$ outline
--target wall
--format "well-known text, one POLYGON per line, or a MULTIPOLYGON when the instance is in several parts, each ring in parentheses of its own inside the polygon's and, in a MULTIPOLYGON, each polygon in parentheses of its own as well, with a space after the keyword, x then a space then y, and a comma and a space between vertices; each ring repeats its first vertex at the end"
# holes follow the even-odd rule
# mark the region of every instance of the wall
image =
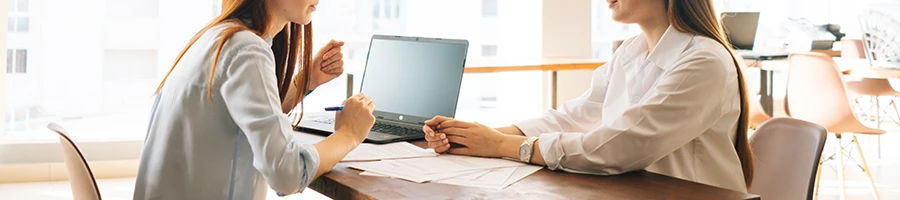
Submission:
MULTIPOLYGON (((566 0, 566 1, 543 0, 543 40, 543 56, 556 57, 575 57, 590 58, 592 55, 591 40, 591 7, 591 1, 566 0)), ((561 105, 566 101, 578 97, 589 88, 591 76, 591 70, 580 70, 578 71, 569 71, 559 72, 557 79, 558 80, 557 93, 557 105, 561 105)))

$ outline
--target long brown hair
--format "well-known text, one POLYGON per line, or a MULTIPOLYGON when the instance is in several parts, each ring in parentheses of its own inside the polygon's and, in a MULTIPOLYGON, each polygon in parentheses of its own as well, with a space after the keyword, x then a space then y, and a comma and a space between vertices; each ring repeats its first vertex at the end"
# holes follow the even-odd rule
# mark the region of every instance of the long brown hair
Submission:
POLYGON ((715 40, 721 44, 729 53, 732 57, 738 75, 741 110, 737 126, 737 132, 734 145, 741 163, 744 178, 747 187, 749 188, 752 182, 753 174, 753 154, 748 140, 749 118, 749 101, 745 79, 739 63, 731 50, 731 45, 726 38, 724 31, 716 14, 711 0, 668 0, 667 7, 667 14, 670 24, 678 31, 705 36, 715 40))
MULTIPOLYGON (((208 81, 207 96, 212 100, 212 86, 215 73, 221 51, 226 41, 238 32, 248 30, 259 36, 268 35, 268 28, 271 22, 268 13, 265 0, 223 0, 222 7, 222 13, 197 33, 193 37, 178 55, 168 72, 159 85, 155 93, 161 90, 167 79, 189 48, 209 29, 220 24, 226 24, 230 25, 220 34, 221 40, 217 42, 212 64, 210 68, 210 76, 208 81)), ((283 102, 288 94, 296 68, 300 68, 299 73, 301 83, 297 83, 296 99, 301 100, 309 93, 308 89, 310 72, 309 68, 312 57, 312 24, 304 25, 289 23, 273 39, 272 49, 275 59, 275 70, 280 99, 283 102)), ((303 108, 301 103, 301 117, 303 108)), ((292 108, 297 106, 293 104, 292 108)))

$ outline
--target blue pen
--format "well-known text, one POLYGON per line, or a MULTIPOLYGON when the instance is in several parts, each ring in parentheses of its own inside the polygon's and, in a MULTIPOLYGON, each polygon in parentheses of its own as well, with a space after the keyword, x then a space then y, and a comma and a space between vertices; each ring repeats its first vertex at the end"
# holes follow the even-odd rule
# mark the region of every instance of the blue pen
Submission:
POLYGON ((334 107, 327 107, 326 106, 325 111, 341 111, 343 108, 343 106, 336 106, 334 107))

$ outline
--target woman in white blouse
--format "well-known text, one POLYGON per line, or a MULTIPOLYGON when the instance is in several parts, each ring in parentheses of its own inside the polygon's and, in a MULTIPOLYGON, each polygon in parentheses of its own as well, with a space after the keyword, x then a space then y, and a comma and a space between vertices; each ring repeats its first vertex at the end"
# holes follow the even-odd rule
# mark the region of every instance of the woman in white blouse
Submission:
POLYGON ((265 199, 268 186, 281 195, 299 193, 314 179, 333 168, 336 163, 364 140, 374 122, 373 110, 375 106, 369 97, 362 95, 352 97, 343 102, 344 110, 336 113, 335 133, 320 142, 300 141, 294 138, 292 128, 300 119, 290 119, 286 113, 301 115, 292 112, 302 99, 317 87, 339 76, 343 71, 341 48, 343 42, 332 41, 313 55, 311 45, 311 13, 316 10, 317 0, 224 0, 222 13, 196 35, 178 56, 172 68, 159 86, 139 166, 133 199, 265 199))
POLYGON ((717 19, 711 0, 607 0, 614 20, 623 23, 637 23, 644 33, 625 41, 609 62, 594 71, 590 90, 578 98, 567 102, 557 110, 550 110, 540 118, 523 121, 512 126, 493 129, 477 123, 465 122, 439 116, 426 123, 423 128, 430 146, 438 152, 491 157, 508 157, 558 170, 579 173, 608 175, 643 169, 683 179, 739 191, 746 191, 752 179, 752 155, 747 142, 747 98, 743 77, 717 19))

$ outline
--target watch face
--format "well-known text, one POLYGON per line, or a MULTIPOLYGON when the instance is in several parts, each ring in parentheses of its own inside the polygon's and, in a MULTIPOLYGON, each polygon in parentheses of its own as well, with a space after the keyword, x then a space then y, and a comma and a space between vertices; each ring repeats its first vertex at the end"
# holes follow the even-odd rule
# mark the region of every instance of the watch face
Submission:
POLYGON ((525 157, 528 156, 527 153, 527 145, 522 145, 521 147, 520 145, 519 153, 520 159, 525 157))

